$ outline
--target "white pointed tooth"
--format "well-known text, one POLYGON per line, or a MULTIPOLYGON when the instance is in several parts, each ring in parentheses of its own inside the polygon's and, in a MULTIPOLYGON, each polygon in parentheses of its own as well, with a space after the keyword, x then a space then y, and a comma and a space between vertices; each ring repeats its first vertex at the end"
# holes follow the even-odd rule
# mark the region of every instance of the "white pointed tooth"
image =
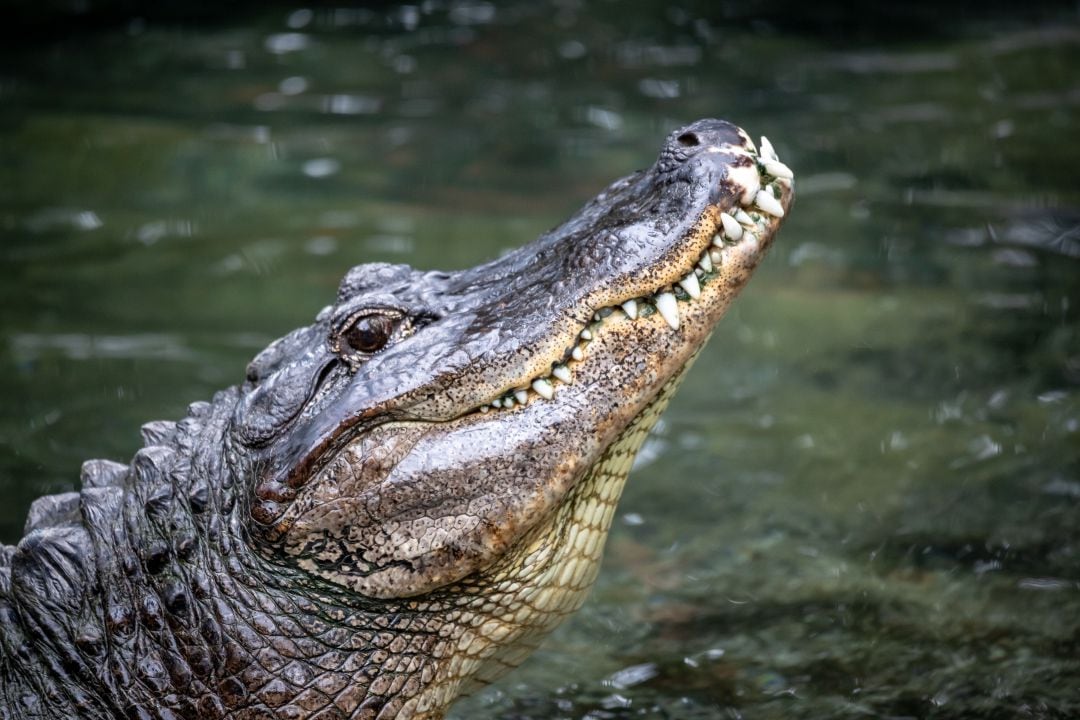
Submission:
POLYGON ((631 319, 636 319, 638 315, 638 310, 637 301, 633 299, 623 302, 621 306, 626 315, 631 319))
POLYGON ((723 247, 724 243, 724 239, 722 233, 718 233, 714 234, 711 240, 711 244, 716 247, 723 247))
POLYGON ((727 179, 740 203, 744 205, 751 203, 756 193, 761 188, 761 172, 755 163, 751 162, 746 164, 727 168, 727 179))
POLYGON ((701 292, 699 282, 695 274, 692 272, 685 277, 679 280, 679 285, 683 287, 683 288, 692 299, 696 299, 700 298, 701 292))
POLYGON ((528 396, 527 390, 523 389, 519 389, 514 391, 514 397, 519 404, 523 405, 527 404, 528 396))
POLYGON ((793 171, 786 165, 778 160, 764 161, 763 166, 767 174, 771 175, 778 178, 793 179, 793 171))
POLYGON ((489 405, 485 404, 486 405, 482 405, 479 409, 480 413, 484 414, 488 413, 491 409, 489 405))
POLYGON ((722 250, 714 248, 709 251, 709 255, 714 267, 719 267, 722 263, 722 250))
POLYGON ((767 160, 778 160, 778 156, 772 144, 765 136, 761 136, 760 151, 760 157, 761 157, 767 160))
POLYGON ((754 221, 744 210, 740 209, 735 212, 734 218, 741 224, 744 225, 753 225, 754 221))
POLYGON ((542 378, 538 378, 531 383, 531 386, 534 391, 545 399, 549 400, 553 398, 555 392, 554 388, 548 380, 542 378))
POLYGON ((679 326, 679 318, 678 314, 677 301, 673 293, 669 292, 662 292, 657 295, 655 299, 656 308, 670 327, 674 330, 677 330, 679 326))
POLYGON ((709 252, 705 252, 699 260, 699 267, 707 273, 712 272, 713 268, 713 264, 709 252))
POLYGON ((580 334, 580 337, 585 340, 591 340, 593 336, 590 330, 586 329, 582 330, 580 334))
POLYGON ((722 212, 720 217, 724 230, 728 237, 737 242, 741 237, 742 233, 742 228, 737 219, 726 212, 722 212))
POLYGON ((755 205, 763 211, 773 216, 780 217, 784 217, 784 210, 781 204, 772 194, 768 189, 763 189, 758 191, 755 197, 755 205))
POLYGON ((575 360, 579 362, 583 360, 584 354, 582 348, 579 346, 575 346, 571 352, 571 357, 575 360))
POLYGON ((568 367, 560 364, 553 367, 551 374, 565 384, 570 384, 572 381, 572 373, 568 367))
POLYGON ((743 244, 748 251, 755 252, 759 246, 759 239, 757 235, 751 231, 747 231, 743 244))
POLYGON ((504 409, 512 409, 515 405, 513 397, 509 396, 503 399, 503 405, 504 409))
POLYGON ((496 398, 498 399, 493 400, 491 404, 493 407, 498 408, 502 408, 503 404, 502 399, 500 398, 496 398))

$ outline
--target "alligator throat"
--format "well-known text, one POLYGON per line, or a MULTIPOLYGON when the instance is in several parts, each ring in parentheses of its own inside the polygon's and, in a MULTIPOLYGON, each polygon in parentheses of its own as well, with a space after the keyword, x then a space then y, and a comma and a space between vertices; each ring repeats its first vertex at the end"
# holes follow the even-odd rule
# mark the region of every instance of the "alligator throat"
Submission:
POLYGON ((581 606, 597 574, 607 533, 635 455, 718 322, 768 251, 793 201, 793 175, 764 137, 757 147, 743 131, 724 121, 702 120, 671 133, 652 167, 612 183, 565 223, 497 261, 455 272, 419 271, 404 265, 367 264, 348 271, 333 302, 312 323, 277 340, 251 361, 244 382, 190 408, 187 418, 143 426, 144 446, 127 465, 98 459, 84 464, 81 490, 37 500, 18 546, 0 546, 0 718, 441 719, 455 698, 491 682, 521 662, 561 620, 581 606))

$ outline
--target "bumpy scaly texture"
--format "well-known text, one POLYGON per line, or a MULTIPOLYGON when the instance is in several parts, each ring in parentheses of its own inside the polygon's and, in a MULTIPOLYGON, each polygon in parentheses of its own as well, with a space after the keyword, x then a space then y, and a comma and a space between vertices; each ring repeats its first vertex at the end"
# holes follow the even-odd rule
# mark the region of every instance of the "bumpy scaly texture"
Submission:
POLYGON ((128 465, 98 460, 84 464, 81 491, 39 499, 30 510, 25 538, 15 548, 0 545, 0 718, 441 718, 454 697, 490 682, 522 661, 560 620, 580 606, 597 573, 605 537, 634 455, 714 326, 760 261, 792 200, 790 172, 763 138, 760 154, 741 130, 721 121, 700 121, 671 135, 652 169, 614 183, 566 224, 506 258, 460 273, 420 273, 404 266, 364 265, 349 272, 334 305, 254 358, 244 384, 190 407, 187 418, 143 426, 144 446, 128 465))

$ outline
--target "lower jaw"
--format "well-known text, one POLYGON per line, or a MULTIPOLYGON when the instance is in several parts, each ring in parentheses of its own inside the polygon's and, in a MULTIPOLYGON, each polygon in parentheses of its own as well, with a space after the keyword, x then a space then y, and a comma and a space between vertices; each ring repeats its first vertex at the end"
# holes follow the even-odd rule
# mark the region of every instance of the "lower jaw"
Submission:
MULTIPOLYGON (((445 683, 460 683, 461 694, 471 694, 520 664, 539 646, 542 640, 585 601, 599 571, 606 540, 634 458, 696 358, 696 351, 647 403, 575 485, 563 502, 542 522, 493 565, 461 583, 460 588, 467 593, 472 585, 477 589, 475 606, 455 606, 454 611, 471 615, 470 621, 463 623, 471 635, 469 660, 455 665, 441 680, 445 683)), ((463 638, 454 638, 461 645, 463 638)))

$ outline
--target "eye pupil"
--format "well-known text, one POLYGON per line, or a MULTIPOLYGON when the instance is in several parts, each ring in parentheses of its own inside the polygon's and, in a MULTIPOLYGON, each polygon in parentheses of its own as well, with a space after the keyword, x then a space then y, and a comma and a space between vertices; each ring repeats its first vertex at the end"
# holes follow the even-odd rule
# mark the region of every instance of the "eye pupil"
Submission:
POLYGON ((393 322, 391 318, 380 315, 370 315, 359 318, 350 325, 342 335, 342 339, 349 348, 355 351, 363 353, 370 353, 375 352, 383 348, 389 340, 393 330, 393 322))

